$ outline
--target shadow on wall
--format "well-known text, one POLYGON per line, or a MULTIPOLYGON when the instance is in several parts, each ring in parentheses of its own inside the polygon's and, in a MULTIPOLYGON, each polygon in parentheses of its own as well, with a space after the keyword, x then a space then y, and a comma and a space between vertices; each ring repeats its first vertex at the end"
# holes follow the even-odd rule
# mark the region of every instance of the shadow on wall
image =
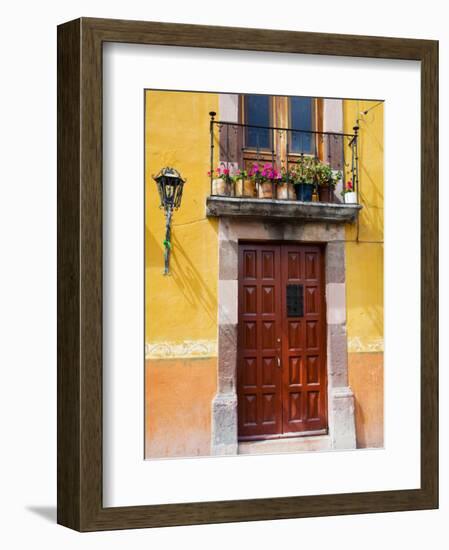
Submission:
POLYGON ((360 213, 360 230, 359 237, 360 241, 369 240, 374 240, 379 242, 383 242, 384 235, 383 224, 383 220, 384 210, 383 206, 378 206, 379 204, 383 205, 383 194, 377 188, 373 179, 363 167, 361 171, 363 176, 364 185, 361 185, 359 189, 360 199, 364 207, 360 213), (365 193, 365 187, 369 187, 369 193, 365 193))
POLYGON ((384 384, 383 361, 383 352, 377 353, 349 353, 349 383, 354 393, 355 401, 355 413, 357 448, 380 448, 384 446, 384 384))
POLYGON ((364 409, 362 401, 354 391, 354 407, 356 430, 356 447, 359 449, 371 449, 382 448, 384 447, 383 426, 383 416, 380 410, 378 413, 378 418, 371 418, 370 415, 366 415, 364 409))
POLYGON ((366 448, 366 427, 365 423, 366 421, 365 416, 363 412, 363 408, 357 395, 354 395, 354 409, 356 429, 356 444, 357 448, 366 448))
POLYGON ((371 110, 367 113, 358 118, 358 123, 361 130, 369 133, 369 137, 372 143, 372 146, 376 146, 379 150, 379 151, 383 156, 384 148, 383 141, 377 137, 376 133, 370 130, 376 122, 376 115, 377 108, 381 107, 382 104, 377 104, 372 106, 371 110))
POLYGON ((360 168, 361 177, 360 178, 361 183, 359 187, 359 191, 361 195, 364 204, 366 208, 383 208, 384 194, 378 188, 376 184, 376 179, 371 176, 371 173, 363 164, 360 168), (364 192, 363 193, 365 186, 368 190, 369 187, 369 192, 372 196, 370 201, 368 198, 364 192))
MULTIPOLYGON (((192 309, 196 310, 202 308, 212 322, 216 322, 217 314, 217 300, 216 295, 206 283, 202 274, 195 265, 187 251, 184 248, 176 233, 182 230, 182 224, 173 229, 172 238, 173 250, 171 260, 173 266, 172 275, 174 281, 192 309)), ((195 223, 206 223, 210 224, 209 220, 200 220, 195 223)), ((217 229, 216 224, 212 224, 214 230, 217 234, 217 229)), ((200 247, 202 243, 197 243, 200 247)))
POLYGON ((153 233, 152 233, 149 228, 147 224, 145 227, 145 268, 160 268, 162 273, 163 267, 163 245, 156 240, 153 233))
MULTIPOLYGON (((383 305, 381 304, 368 305, 364 303, 357 307, 361 314, 355 316, 360 324, 370 325, 372 337, 363 337, 359 340, 362 342, 366 339, 363 350, 367 352, 379 350, 378 346, 374 348, 372 347, 380 341, 383 342, 383 338, 382 338, 384 326, 383 325, 383 305), (369 345, 371 341, 373 345, 369 345), (379 335, 377 337, 373 335, 379 335)), ((362 349, 358 350, 354 348, 354 351, 362 351, 362 349)), ((357 338, 353 338, 352 341, 357 341, 357 338)))

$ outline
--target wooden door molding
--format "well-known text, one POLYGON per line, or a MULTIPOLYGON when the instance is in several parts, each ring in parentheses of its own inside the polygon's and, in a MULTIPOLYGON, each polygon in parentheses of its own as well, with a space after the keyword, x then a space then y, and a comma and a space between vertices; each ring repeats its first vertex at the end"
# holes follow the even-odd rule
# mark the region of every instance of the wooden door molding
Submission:
POLYGON ((238 363, 237 367, 238 419, 239 440, 267 439, 327 433, 326 393, 327 389, 326 360, 326 320, 324 287, 323 252, 322 247, 308 244, 262 243, 239 243, 238 334, 238 363), (297 300, 297 307, 293 308, 292 298, 297 300))
POLYGON ((325 347, 326 351, 327 400, 329 449, 355 449, 354 396, 348 382, 346 319, 346 306, 344 225, 334 223, 320 223, 296 224, 292 222, 274 223, 266 221, 220 218, 218 231, 219 247, 219 289, 218 366, 217 393, 212 404, 212 429, 211 454, 238 454, 237 366, 238 318, 238 257, 239 243, 247 241, 262 244, 274 244, 285 243, 314 245, 322 248, 324 257, 322 279, 325 291, 326 303, 325 347))

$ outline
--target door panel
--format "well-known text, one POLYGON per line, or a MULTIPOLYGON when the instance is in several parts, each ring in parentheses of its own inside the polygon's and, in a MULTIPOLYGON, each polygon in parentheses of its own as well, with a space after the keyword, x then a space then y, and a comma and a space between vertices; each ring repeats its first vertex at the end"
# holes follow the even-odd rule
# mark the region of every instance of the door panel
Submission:
POLYGON ((278 246, 258 245, 239 246, 239 314, 238 337, 238 411, 239 435, 251 437, 278 434, 282 432, 282 407, 281 403, 282 379, 279 366, 281 331, 280 284, 281 267, 280 262, 280 250, 278 246), (245 374, 249 368, 250 374, 245 374))
POLYGON ((239 308, 238 343, 238 403, 239 437, 243 439, 258 439, 325 430, 327 426, 327 416, 325 346, 325 313, 323 267, 323 255, 320 247, 312 245, 268 244, 240 244, 239 249, 239 308))
POLYGON ((303 307, 302 316, 294 317, 289 315, 286 290, 281 293, 282 305, 282 321, 285 327, 282 351, 282 365, 290 365, 290 371, 282 367, 283 375, 282 400, 283 404, 283 433, 306 432, 327 429, 326 395, 325 314, 323 266, 323 255, 320 247, 312 245, 281 245, 282 285, 284 289, 288 285, 299 285, 303 295, 303 307), (292 378, 292 363, 299 372, 292 378))

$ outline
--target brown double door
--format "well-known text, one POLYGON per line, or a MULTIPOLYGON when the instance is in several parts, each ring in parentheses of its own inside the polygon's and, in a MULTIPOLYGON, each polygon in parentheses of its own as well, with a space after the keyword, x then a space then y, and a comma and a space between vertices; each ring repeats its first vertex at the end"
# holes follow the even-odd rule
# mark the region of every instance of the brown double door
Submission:
POLYGON ((261 439, 309 433, 324 433, 327 428, 325 336, 325 305, 322 249, 315 245, 239 243, 238 382, 238 426, 240 439, 261 439))

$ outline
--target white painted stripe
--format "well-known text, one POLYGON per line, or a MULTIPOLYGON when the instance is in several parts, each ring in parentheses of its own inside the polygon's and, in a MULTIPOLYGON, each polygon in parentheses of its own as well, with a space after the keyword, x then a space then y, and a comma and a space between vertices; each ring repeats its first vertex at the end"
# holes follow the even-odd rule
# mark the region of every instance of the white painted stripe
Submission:
POLYGON ((363 339, 359 337, 348 338, 348 353, 373 352, 384 352, 384 342, 383 338, 363 339))
POLYGON ((145 343, 145 359, 165 359, 186 358, 217 357, 217 340, 186 340, 181 342, 174 342, 166 341, 150 343, 145 343))

